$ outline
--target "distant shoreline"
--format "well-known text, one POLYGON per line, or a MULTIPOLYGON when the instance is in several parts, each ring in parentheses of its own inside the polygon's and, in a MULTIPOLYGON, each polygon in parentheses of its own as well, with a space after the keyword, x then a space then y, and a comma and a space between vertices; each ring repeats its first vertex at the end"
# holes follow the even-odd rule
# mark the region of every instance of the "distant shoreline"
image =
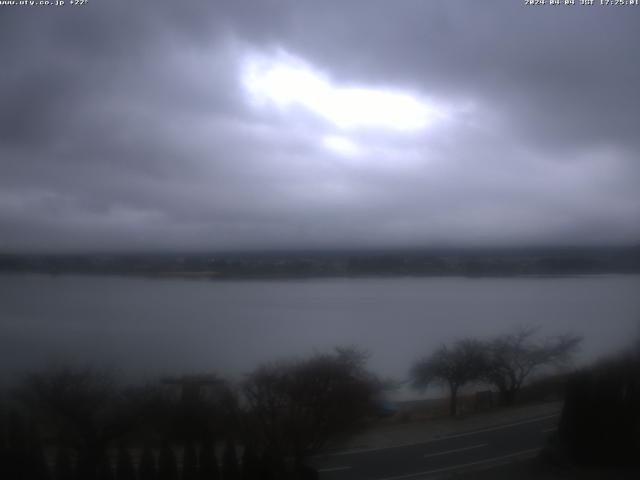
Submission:
POLYGON ((451 278, 482 279, 552 279, 591 278, 617 276, 638 276, 640 272, 604 272, 582 273, 539 273, 470 275, 460 273, 438 274, 353 274, 299 275, 223 275, 206 272, 155 272, 151 273, 131 272, 103 272, 95 271, 89 272, 77 271, 52 272, 40 271, 0 271, 0 275, 12 276, 33 275, 52 277, 70 277, 74 276, 131 278, 155 280, 191 280, 214 281, 265 281, 326 280, 340 279, 347 280, 396 279, 447 279, 451 278))
POLYGON ((640 274, 640 246, 629 247, 467 250, 428 250, 277 252, 204 253, 35 255, 25 254, 0 254, 0 272, 11 273, 23 272, 56 275, 69 273, 80 274, 118 275, 175 278, 232 279, 279 279, 391 277, 470 277, 485 278, 498 277, 600 275, 605 274, 640 274))

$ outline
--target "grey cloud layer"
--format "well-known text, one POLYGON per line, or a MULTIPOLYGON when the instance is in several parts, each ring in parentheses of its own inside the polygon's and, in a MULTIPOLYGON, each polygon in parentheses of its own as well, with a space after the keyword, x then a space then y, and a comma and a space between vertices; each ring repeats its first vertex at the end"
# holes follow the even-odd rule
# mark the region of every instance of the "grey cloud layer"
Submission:
POLYGON ((640 207, 637 121, 640 111, 639 8, 565 7, 529 10, 517 2, 432 2, 414 1, 274 2, 93 2, 81 10, 2 9, 0 17, 0 249, 235 248, 539 243, 629 243, 640 239, 640 207), (247 52, 271 52, 281 48, 321 69, 339 85, 401 88, 445 104, 473 106, 444 124, 408 135, 382 131, 357 131, 345 134, 367 149, 357 158, 344 157, 321 146, 322 135, 343 135, 339 130, 299 111, 256 110, 248 103, 238 77, 239 62, 247 52))

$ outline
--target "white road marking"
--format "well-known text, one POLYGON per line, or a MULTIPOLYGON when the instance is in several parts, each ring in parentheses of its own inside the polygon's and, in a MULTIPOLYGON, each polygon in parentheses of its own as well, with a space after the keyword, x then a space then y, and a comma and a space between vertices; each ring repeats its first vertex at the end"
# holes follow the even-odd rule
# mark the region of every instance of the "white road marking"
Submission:
POLYGON ((503 429, 530 423, 534 423, 545 420, 551 418, 559 416, 559 412, 555 414, 545 416, 504 425, 501 425, 493 427, 489 427, 477 430, 471 432, 467 432, 459 434, 455 434, 447 436, 442 437, 436 440, 442 440, 461 437, 481 433, 503 429))
POLYGON ((486 444, 482 444, 471 446, 458 448, 440 452, 429 454, 424 455, 424 458, 428 458, 458 452, 484 447, 489 445, 485 443, 486 444))
POLYGON ((524 450, 510 454, 473 462, 466 463, 448 467, 432 470, 414 473, 378 479, 376 480, 399 480, 435 474, 459 469, 467 467, 500 461, 519 456, 526 455, 532 453, 537 452, 541 449, 539 448, 524 450))
POLYGON ((351 467, 349 466, 343 466, 339 467, 335 467, 320 469, 316 470, 319 472, 328 472, 341 471, 351 469, 351 467))
POLYGON ((559 416, 561 414, 558 413, 526 420, 509 424, 505 424, 493 427, 489 427, 477 430, 456 434, 448 435, 436 438, 415 442, 406 443, 383 447, 377 447, 365 449, 354 449, 337 452, 318 455, 318 457, 325 457, 340 456, 372 452, 406 447, 426 444, 456 438, 473 435, 486 432, 509 428, 515 426, 542 421, 551 418, 559 416))

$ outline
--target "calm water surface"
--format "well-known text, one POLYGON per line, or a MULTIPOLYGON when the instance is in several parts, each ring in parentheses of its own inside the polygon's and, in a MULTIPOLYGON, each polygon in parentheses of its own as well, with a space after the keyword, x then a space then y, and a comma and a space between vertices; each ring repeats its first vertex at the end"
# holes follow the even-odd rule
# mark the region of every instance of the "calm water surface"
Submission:
POLYGON ((324 279, 276 281, 221 281, 85 276, 0 275, 0 369, 4 373, 42 367, 48 363, 80 362, 119 367, 129 372, 182 372, 210 370, 237 377, 262 362, 348 344, 359 345, 371 353, 370 366, 384 376, 403 378, 412 361, 444 342, 466 335, 485 337, 524 324, 538 325, 546 335, 569 332, 585 335, 580 361, 592 359, 625 345, 637 337, 640 320, 640 276, 601 276, 546 278, 410 278, 324 279))

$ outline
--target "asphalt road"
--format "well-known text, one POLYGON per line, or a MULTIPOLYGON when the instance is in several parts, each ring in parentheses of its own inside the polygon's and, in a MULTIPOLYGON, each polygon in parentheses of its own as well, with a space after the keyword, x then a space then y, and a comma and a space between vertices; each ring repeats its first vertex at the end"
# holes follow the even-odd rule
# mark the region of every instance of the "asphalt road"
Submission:
POLYGON ((497 463, 537 452, 543 446, 546 439, 556 427, 559 415, 548 415, 499 426, 444 437, 425 442, 375 449, 338 453, 316 458, 321 480, 395 480, 429 478, 464 469, 497 463))

